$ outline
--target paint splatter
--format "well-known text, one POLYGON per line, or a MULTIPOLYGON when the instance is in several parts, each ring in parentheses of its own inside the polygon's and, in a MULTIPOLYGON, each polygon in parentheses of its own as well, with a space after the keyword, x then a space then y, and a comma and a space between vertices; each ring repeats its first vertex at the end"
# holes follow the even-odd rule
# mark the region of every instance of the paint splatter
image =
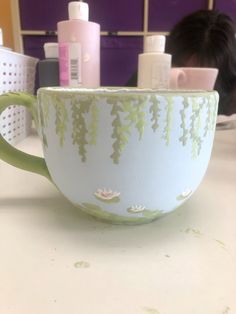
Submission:
POLYGON ((192 228, 187 228, 184 232, 188 234, 190 234, 191 233, 197 237, 199 237, 203 235, 200 231, 200 230, 192 228))
POLYGON ((217 242, 220 246, 220 247, 225 249, 225 244, 221 241, 217 239, 214 239, 216 243, 217 242))
POLYGON ((156 308, 146 307, 143 309, 147 312, 145 313, 152 314, 160 314, 160 313, 156 308))
POLYGON ((222 313, 223 314, 228 314, 230 311, 230 307, 228 305, 222 313))
POLYGON ((77 268, 89 268, 90 267, 90 263, 86 261, 78 261, 74 263, 74 267, 77 268))

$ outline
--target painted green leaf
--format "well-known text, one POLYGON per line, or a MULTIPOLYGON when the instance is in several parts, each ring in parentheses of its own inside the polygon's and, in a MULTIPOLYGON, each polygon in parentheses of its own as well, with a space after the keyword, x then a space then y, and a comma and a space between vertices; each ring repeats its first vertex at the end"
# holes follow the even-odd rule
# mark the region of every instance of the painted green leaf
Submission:
POLYGON ((79 154, 81 158, 81 161, 85 162, 86 160, 86 146, 88 143, 87 137, 88 133, 88 129, 86 125, 86 121, 85 114, 89 112, 92 99, 88 97, 89 98, 86 98, 81 101, 79 101, 76 99, 73 100, 71 110, 72 108, 72 136, 73 144, 77 145, 78 146, 79 154))
POLYGON ((173 116, 172 118, 173 110, 173 98, 171 96, 167 96, 166 98, 167 102, 166 107, 166 125, 164 129, 163 139, 164 138, 167 146, 170 142, 170 138, 172 122, 173 116))
POLYGON ((151 121, 153 122, 152 127, 152 128, 154 132, 158 129, 159 125, 158 123, 160 116, 160 112, 161 110, 159 106, 160 104, 160 102, 157 97, 152 95, 150 98, 150 101, 152 104, 149 111, 152 115, 151 121))
POLYGON ((65 138, 65 134, 67 127, 68 118, 68 114, 66 109, 62 98, 58 96, 55 96, 55 99, 53 99, 53 103, 55 108, 56 114, 55 125, 56 123, 56 133, 59 137, 60 145, 63 146, 65 138))
POLYGON ((90 108, 91 116, 91 121, 88 127, 88 136, 89 138, 88 143, 92 145, 94 145, 96 144, 97 136, 98 125, 99 117, 99 112, 98 108, 96 104, 96 100, 95 102, 94 100, 90 108))

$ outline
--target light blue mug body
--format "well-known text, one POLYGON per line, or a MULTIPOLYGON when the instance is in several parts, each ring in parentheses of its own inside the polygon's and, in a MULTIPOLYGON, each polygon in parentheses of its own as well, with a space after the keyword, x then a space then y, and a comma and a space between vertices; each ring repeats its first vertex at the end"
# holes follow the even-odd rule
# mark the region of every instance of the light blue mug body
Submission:
POLYGON ((150 90, 102 88, 98 89, 58 88, 43 88, 38 90, 37 101, 32 106, 38 130, 43 143, 45 162, 43 174, 50 178, 67 199, 84 211, 96 217, 110 222, 132 224, 148 222, 165 214, 172 211, 189 198, 199 185, 205 174, 211 154, 214 136, 218 104, 218 96, 217 92, 197 91, 156 91, 150 90))

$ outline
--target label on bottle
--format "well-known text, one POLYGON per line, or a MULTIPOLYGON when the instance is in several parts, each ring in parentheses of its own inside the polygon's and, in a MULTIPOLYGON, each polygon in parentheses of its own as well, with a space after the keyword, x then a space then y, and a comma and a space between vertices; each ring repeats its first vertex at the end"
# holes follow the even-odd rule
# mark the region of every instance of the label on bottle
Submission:
POLYGON ((79 43, 60 43, 59 46, 59 53, 60 75, 60 85, 63 86, 77 86, 82 84, 82 75, 81 60, 82 56, 81 49, 81 44, 79 43))
POLYGON ((169 75, 170 69, 168 65, 162 62, 155 62, 152 67, 152 71, 151 76, 152 74, 151 81, 151 88, 156 89, 165 89, 169 88, 169 75))

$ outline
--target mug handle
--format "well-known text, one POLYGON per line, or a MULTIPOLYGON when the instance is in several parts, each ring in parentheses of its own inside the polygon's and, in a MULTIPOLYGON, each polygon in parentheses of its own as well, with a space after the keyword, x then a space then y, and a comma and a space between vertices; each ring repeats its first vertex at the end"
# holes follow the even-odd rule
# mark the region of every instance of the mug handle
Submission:
POLYGON ((181 87, 181 85, 185 84, 187 80, 187 76, 183 69, 172 68, 171 70, 170 77, 170 88, 176 89, 181 87))
MULTIPOLYGON (((6 141, 0 133, 0 159, 6 162, 11 165, 24 170, 39 174, 45 177, 51 181, 51 177, 50 175, 44 158, 39 157, 25 153, 15 148, 6 141)), ((0 95, 0 115, 8 106, 13 105, 17 105, 26 107, 31 113, 36 122, 37 120, 37 116, 33 105, 37 102, 37 98, 31 94, 23 93, 15 93, 11 92, 13 93, 8 93, 0 95)))

